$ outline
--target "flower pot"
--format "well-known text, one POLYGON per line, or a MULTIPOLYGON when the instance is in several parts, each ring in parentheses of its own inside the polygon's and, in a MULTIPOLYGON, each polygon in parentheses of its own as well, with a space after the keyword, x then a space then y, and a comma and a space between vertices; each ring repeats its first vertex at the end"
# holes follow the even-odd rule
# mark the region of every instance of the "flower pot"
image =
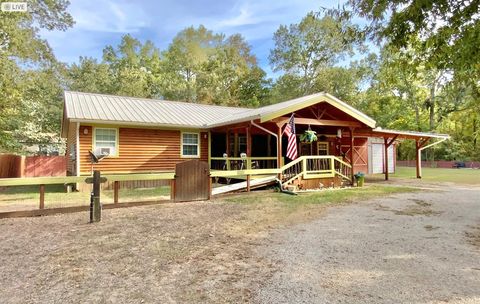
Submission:
POLYGON ((356 177, 357 185, 357 187, 363 187, 364 183, 364 176, 358 176, 360 177, 356 177))

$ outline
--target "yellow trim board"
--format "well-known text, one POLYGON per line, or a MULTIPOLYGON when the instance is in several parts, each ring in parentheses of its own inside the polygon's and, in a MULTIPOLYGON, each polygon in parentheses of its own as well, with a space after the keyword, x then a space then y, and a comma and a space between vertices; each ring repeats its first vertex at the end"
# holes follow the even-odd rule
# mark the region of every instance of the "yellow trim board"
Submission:
POLYGON ((261 115, 260 122, 263 123, 269 121, 275 118, 280 117, 284 115, 322 102, 326 102, 347 114, 360 121, 369 127, 374 128, 376 124, 375 120, 370 118, 359 111, 340 100, 328 94, 323 95, 314 97, 298 103, 273 112, 265 115, 261 115))

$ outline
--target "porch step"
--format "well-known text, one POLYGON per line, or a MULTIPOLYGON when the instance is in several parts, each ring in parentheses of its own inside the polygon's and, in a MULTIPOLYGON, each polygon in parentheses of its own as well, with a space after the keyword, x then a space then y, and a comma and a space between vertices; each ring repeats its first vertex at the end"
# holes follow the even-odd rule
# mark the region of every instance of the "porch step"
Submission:
MULTIPOLYGON (((246 181, 244 182, 236 183, 234 184, 217 187, 212 189, 212 195, 217 195, 236 191, 245 190, 247 187, 247 183, 246 181)), ((269 177, 265 177, 256 179, 252 179, 250 182, 250 188, 265 186, 267 185, 276 183, 276 176, 267 176, 269 177)))

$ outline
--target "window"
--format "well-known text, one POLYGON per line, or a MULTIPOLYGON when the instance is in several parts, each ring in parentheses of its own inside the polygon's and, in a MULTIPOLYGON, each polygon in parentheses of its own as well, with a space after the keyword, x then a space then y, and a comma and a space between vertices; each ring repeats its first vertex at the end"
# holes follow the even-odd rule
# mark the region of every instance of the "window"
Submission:
POLYGON ((109 128, 95 128, 94 137, 94 154, 105 154, 107 153, 111 156, 117 156, 117 129, 109 128))
POLYGON ((198 157, 200 156, 199 145, 199 134, 197 133, 182 133, 182 139, 181 156, 184 157, 198 157))
POLYGON ((328 142, 318 142, 317 145, 317 155, 328 155, 329 153, 329 149, 328 142))
POLYGON ((247 139, 246 135, 239 135, 238 138, 238 142, 239 154, 242 153, 246 153, 247 151, 247 139))

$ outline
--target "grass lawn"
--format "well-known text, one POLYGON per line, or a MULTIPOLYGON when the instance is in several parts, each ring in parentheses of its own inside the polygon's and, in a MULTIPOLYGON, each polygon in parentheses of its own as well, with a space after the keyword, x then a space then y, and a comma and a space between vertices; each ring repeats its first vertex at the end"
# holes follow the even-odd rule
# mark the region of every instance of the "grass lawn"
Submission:
MULTIPOLYGON (((430 181, 435 182, 449 182, 461 184, 480 185, 480 170, 474 169, 460 169, 438 168, 422 168, 422 180, 430 181)), ((396 167, 396 171, 395 174, 391 175, 392 177, 406 179, 416 179, 416 168, 412 167, 396 167)))
POLYGON ((258 225, 263 222, 269 225, 273 222, 278 222, 284 224, 291 222, 295 222, 318 216, 318 212, 329 206, 348 203, 365 201, 372 198, 388 196, 394 194, 419 191, 419 188, 401 186, 381 185, 370 185, 360 188, 327 189, 322 191, 312 192, 302 192, 297 195, 291 195, 283 193, 269 191, 245 193, 225 197, 223 200, 229 203, 245 205, 251 210, 253 210, 252 214, 258 221, 258 225), (258 210, 262 210, 268 207, 268 212, 258 212, 258 210))
MULTIPOLYGON (((39 186, 15 186, 13 187, 6 187, 0 190, 0 211, 25 210, 37 209, 39 202, 39 186)), ((76 192, 66 193, 63 185, 45 185, 45 208, 88 205, 90 201, 90 192, 76 192)), ((120 189, 119 196, 119 202, 144 201, 151 200, 168 199, 170 194, 170 186, 162 186, 164 187, 150 188, 126 189, 120 189)), ((102 190, 101 195, 101 199, 102 203, 113 203, 113 190, 102 190)))

